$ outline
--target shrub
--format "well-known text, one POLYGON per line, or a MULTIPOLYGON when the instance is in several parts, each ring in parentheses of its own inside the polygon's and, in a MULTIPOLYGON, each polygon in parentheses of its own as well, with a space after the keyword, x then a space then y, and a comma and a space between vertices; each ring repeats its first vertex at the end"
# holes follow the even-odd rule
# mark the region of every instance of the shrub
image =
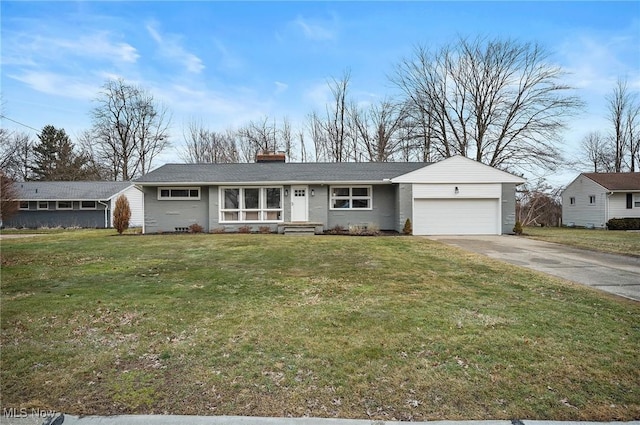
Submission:
POLYGON ((191 233, 203 233, 204 231, 204 227, 196 223, 193 224, 191 224, 188 228, 188 232, 191 233))
POLYGON ((640 230, 640 218, 613 218, 608 221, 606 225, 609 230, 640 230))
POLYGON ((115 229, 121 234, 128 228, 131 216, 131 211, 130 206, 128 200, 125 195, 121 195, 117 198, 115 208, 113 214, 113 224, 115 229))
POLYGON ((362 225, 349 225, 349 235, 366 236, 376 236, 380 234, 379 226, 372 224, 373 225, 366 224, 362 225))
POLYGON ((523 231, 523 229, 522 225, 520 221, 516 221, 513 231, 516 235, 522 235, 523 231))
POLYGON ((413 232, 411 220, 408 218, 407 218, 404 225, 403 230, 403 234, 408 235, 412 235, 412 231, 413 232))
POLYGON ((260 226, 259 229, 259 233, 264 234, 270 234, 272 232, 270 227, 268 226, 260 226))
POLYGON ((238 227, 238 232, 240 233, 251 233, 251 227, 247 225, 246 225, 238 227))
POLYGON ((331 235, 338 235, 347 234, 347 231, 343 226, 337 225, 327 230, 325 233, 331 235))

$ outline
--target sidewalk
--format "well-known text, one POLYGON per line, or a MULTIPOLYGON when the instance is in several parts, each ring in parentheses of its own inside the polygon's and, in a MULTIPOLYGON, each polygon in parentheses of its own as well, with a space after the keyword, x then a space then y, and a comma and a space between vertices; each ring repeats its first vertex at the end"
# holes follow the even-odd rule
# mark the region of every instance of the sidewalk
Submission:
MULTIPOLYGON (((63 422, 55 425, 189 425, 402 425, 408 422, 324 418, 284 418, 262 417, 216 416, 149 415, 95 416, 79 417, 66 414, 63 422)), ((579 425, 640 425, 640 421, 618 422, 580 422, 558 421, 516 420, 485 420, 483 421, 442 421, 410 422, 416 425, 579 425)), ((4 425, 42 425, 48 423, 46 418, 28 414, 24 417, 8 417, 4 414, 0 419, 0 423, 4 425)))

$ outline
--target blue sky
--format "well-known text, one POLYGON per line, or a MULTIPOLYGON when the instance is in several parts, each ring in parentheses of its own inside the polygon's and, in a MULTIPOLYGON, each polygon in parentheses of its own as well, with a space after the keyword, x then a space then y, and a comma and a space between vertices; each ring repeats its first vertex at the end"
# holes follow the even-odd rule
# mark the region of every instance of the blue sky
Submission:
MULTIPOLYGON (((90 112, 100 88, 108 78, 120 77, 146 88, 173 113, 172 139, 176 148, 162 156, 160 162, 177 162, 183 127, 191 120, 199 120, 212 129, 222 130, 267 116, 278 119, 287 116, 295 126, 312 110, 322 111, 329 96, 326 81, 351 70, 351 95, 359 102, 373 102, 395 92, 388 79, 398 61, 410 55, 417 43, 436 48, 460 35, 498 37, 539 43, 551 53, 551 60, 569 72, 568 80, 588 106, 571 123, 566 135, 565 152, 575 154, 579 140, 591 130, 607 130, 605 96, 611 92, 618 77, 626 77, 632 89, 640 91, 640 2, 457 2, 268 2, 225 2, 207 1, 185 2, 93 2, 26 2, 1 1, 2 115, 39 130, 47 123, 66 130, 73 138, 90 126, 90 112)), ((37 133, 3 118, 2 126, 15 130, 37 133)), ((570 175, 577 170, 564 170, 570 175)))

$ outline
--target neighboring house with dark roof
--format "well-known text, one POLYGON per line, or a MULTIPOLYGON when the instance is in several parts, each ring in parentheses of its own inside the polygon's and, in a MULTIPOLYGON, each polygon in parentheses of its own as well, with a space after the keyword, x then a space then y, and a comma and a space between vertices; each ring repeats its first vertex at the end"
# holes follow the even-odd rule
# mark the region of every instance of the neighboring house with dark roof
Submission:
POLYGON ((607 221, 613 218, 640 218, 640 172, 627 173, 582 173, 571 182, 562 193, 562 208, 563 224, 569 226, 575 226, 593 228, 605 228, 607 221))
POLYGON ((15 183, 15 187, 18 194, 19 210, 15 215, 3 223, 5 227, 26 228, 59 227, 105 228, 112 227, 116 199, 123 193, 129 201, 132 214, 130 221, 130 227, 141 227, 143 223, 143 214, 142 193, 130 182, 80 181, 32 181, 15 183))
POLYGON ((199 224, 206 232, 234 231, 247 226, 253 231, 267 228, 281 233, 306 227, 315 234, 336 227, 348 228, 354 226, 401 231, 407 218, 412 221, 414 234, 499 234, 512 232, 515 221, 515 187, 525 181, 521 178, 460 156, 433 163, 287 163, 280 157, 247 164, 167 164, 134 181, 144 194, 144 233, 186 231, 191 224, 199 224))

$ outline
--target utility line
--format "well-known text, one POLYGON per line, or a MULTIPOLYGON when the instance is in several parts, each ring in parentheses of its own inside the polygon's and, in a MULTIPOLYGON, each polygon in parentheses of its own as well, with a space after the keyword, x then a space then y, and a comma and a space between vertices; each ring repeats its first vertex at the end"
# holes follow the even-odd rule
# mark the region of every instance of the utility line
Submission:
POLYGON ((40 131, 39 129, 36 129, 28 125, 22 123, 10 118, 0 114, 0 118, 3 118, 7 120, 11 121, 24 127, 28 128, 37 132, 41 132, 40 131))

